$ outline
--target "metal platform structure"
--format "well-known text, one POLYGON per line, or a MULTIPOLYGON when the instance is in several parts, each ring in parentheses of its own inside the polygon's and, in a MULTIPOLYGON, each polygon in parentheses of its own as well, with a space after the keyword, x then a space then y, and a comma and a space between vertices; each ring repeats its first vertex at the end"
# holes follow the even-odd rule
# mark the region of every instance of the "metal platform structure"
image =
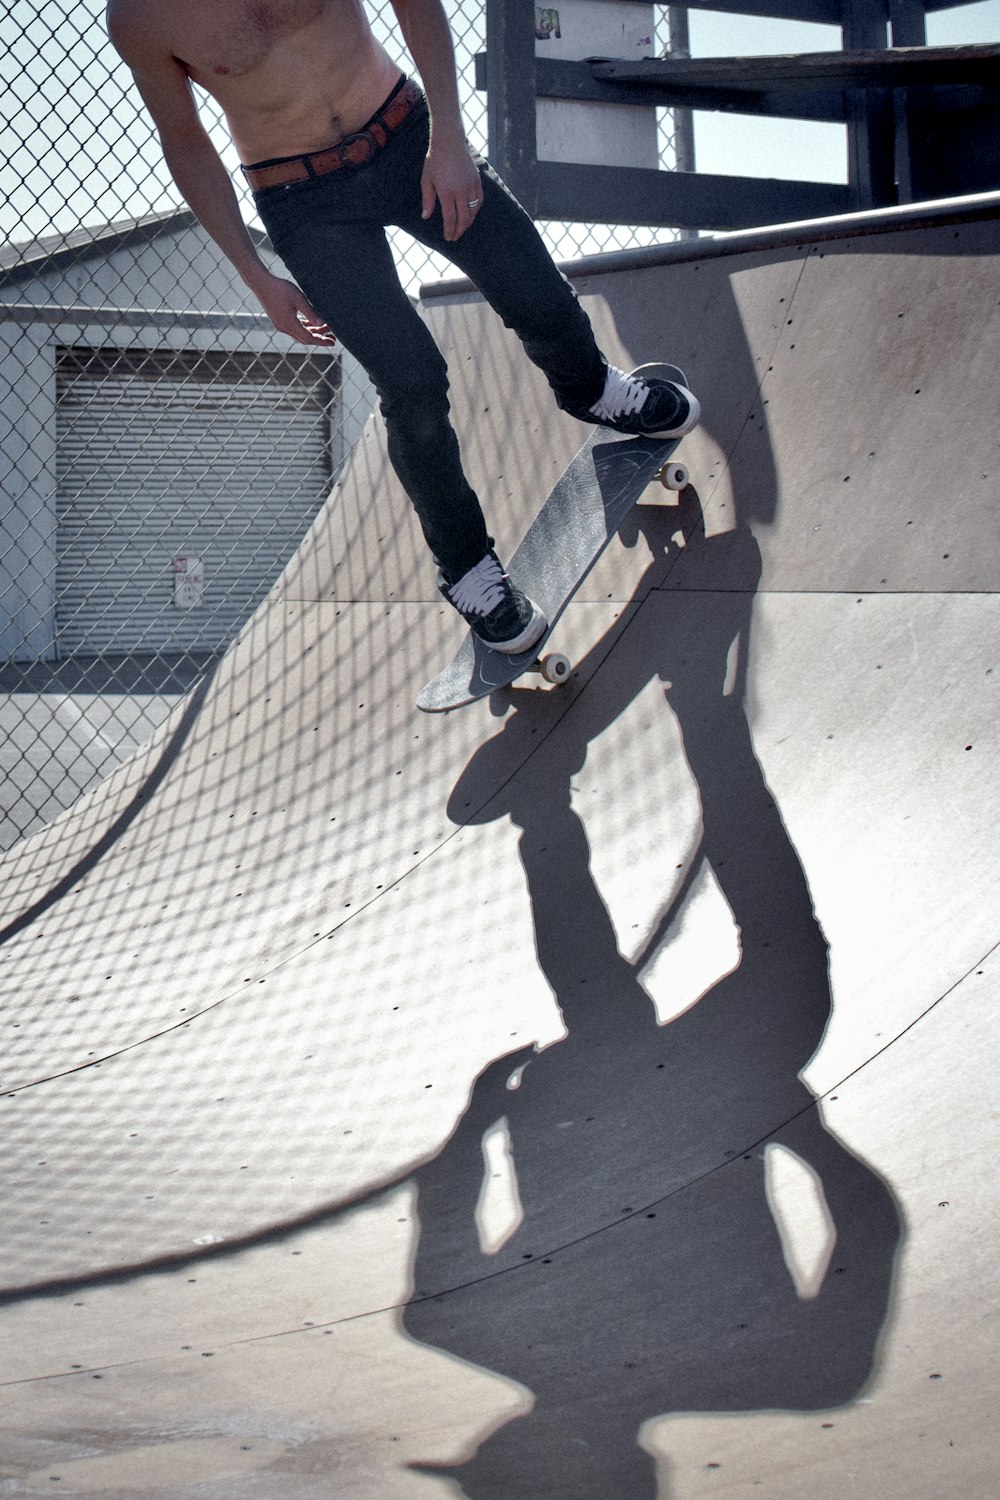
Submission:
POLYGON ((843 38, 842 51, 769 57, 691 58, 685 53, 658 57, 555 60, 538 53, 531 0, 487 0, 487 50, 477 58, 477 84, 489 94, 490 159, 534 218, 724 231, 1000 189, 1000 45, 927 47, 926 13, 952 8, 953 0, 692 0, 678 14, 698 9, 837 25, 843 38), (647 111, 652 106, 839 123, 846 127, 847 183, 792 181, 596 163, 584 153, 575 161, 542 160, 536 129, 537 100, 575 101, 647 111))

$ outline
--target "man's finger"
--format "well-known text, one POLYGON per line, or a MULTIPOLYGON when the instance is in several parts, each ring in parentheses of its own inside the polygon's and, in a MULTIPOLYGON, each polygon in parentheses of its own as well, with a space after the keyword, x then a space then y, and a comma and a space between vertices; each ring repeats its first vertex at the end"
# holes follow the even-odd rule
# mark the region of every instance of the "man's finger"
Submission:
POLYGON ((447 241, 452 241, 458 237, 458 216, 454 194, 449 193, 443 196, 438 195, 441 206, 444 236, 447 241))
POLYGON ((466 232, 471 225, 475 217, 475 211, 471 209, 464 202, 458 207, 457 218, 457 226, 455 236, 456 239, 466 232))
POLYGON ((482 192, 481 181, 477 179, 475 186, 466 192, 460 190, 456 192, 455 199, 457 214, 457 227, 455 235, 456 239, 468 229, 475 219, 482 202, 482 192))
POLYGON ((291 336, 301 343, 313 345, 318 344, 329 347, 336 343, 335 336, 324 326, 316 328, 304 323, 301 320, 297 322, 295 330, 291 332, 291 336))
POLYGON ((275 328, 298 342, 309 345, 320 344, 328 346, 336 342, 335 336, 326 324, 313 314, 307 317, 294 309, 290 316, 272 319, 275 328))
POLYGON ((335 342, 335 337, 328 325, 300 293, 293 299, 292 310, 294 321, 294 329, 293 336, 304 342, 329 344, 335 342))
POLYGON ((298 324, 300 328, 304 328, 313 341, 327 343, 336 343, 335 335, 323 319, 307 306, 298 312, 298 324))

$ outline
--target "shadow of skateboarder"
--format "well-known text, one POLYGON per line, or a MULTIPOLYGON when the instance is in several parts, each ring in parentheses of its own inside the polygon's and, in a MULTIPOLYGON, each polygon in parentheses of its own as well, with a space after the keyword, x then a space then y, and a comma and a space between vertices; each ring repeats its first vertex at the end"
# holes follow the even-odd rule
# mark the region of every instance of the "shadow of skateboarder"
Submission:
POLYGON ((418 1465, 457 1482, 469 1500, 605 1500, 611 1495, 656 1500, 655 1460, 638 1442, 642 1423, 670 1412, 828 1409, 852 1400, 870 1375, 888 1303, 901 1222, 883 1181, 831 1134, 800 1074, 822 1038, 831 1010, 828 952, 803 871, 753 750, 744 697, 750 614, 761 563, 747 527, 705 540, 696 494, 688 490, 680 513, 639 506, 635 519, 652 559, 639 594, 669 578, 685 612, 684 631, 637 635, 644 612, 621 618, 594 651, 615 653, 599 694, 582 693, 524 768, 523 739, 544 695, 514 689, 518 710, 474 757, 453 792, 449 809, 456 822, 514 821, 531 902, 538 959, 563 1015, 565 1039, 540 1051, 523 1050, 491 1063, 476 1081, 467 1110, 441 1153, 418 1172, 420 1236, 404 1327, 413 1338, 517 1381, 535 1396, 531 1414, 507 1422, 458 1466, 418 1465), (592 872, 587 833, 571 802, 571 785, 593 741, 655 677, 664 684, 701 802, 701 841, 637 959, 625 959, 592 872), (675 928, 697 873, 708 866, 739 931, 739 961, 682 1014, 661 1026, 641 977, 645 962, 675 928), (825 1268, 806 1295, 792 1280, 767 1192, 765 1157, 770 1142, 794 1154, 819 1186, 831 1228, 825 1268), (502 1248, 484 1250, 475 1218, 484 1183, 484 1136, 503 1129, 521 1212, 502 1248), (727 590, 706 592, 710 576, 723 574, 727 590))

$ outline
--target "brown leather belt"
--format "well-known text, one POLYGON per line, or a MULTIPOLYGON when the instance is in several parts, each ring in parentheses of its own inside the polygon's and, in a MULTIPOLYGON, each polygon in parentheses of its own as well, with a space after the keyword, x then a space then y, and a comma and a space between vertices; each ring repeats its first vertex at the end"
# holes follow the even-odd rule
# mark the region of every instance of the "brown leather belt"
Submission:
POLYGON ((349 134, 333 146, 298 156, 276 159, 241 167, 247 181, 253 191, 272 187, 308 181, 346 165, 363 166, 388 143, 390 135, 412 111, 423 96, 421 88, 412 80, 405 80, 381 111, 377 114, 359 131, 349 134))

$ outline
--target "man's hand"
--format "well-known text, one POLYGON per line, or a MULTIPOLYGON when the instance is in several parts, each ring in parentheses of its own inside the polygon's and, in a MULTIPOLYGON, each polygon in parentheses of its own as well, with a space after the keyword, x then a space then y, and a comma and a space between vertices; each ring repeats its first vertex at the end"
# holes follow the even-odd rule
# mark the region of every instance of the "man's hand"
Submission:
POLYGON ((482 186, 479 171, 465 141, 452 145, 435 145, 432 137, 421 180, 422 196, 422 219, 428 219, 434 211, 435 202, 440 203, 445 240, 455 241, 471 226, 482 200, 482 186))
POLYGON ((335 336, 307 301, 300 289, 291 281, 268 274, 266 280, 255 280, 252 289, 275 328, 304 344, 330 346, 336 342, 335 336))

